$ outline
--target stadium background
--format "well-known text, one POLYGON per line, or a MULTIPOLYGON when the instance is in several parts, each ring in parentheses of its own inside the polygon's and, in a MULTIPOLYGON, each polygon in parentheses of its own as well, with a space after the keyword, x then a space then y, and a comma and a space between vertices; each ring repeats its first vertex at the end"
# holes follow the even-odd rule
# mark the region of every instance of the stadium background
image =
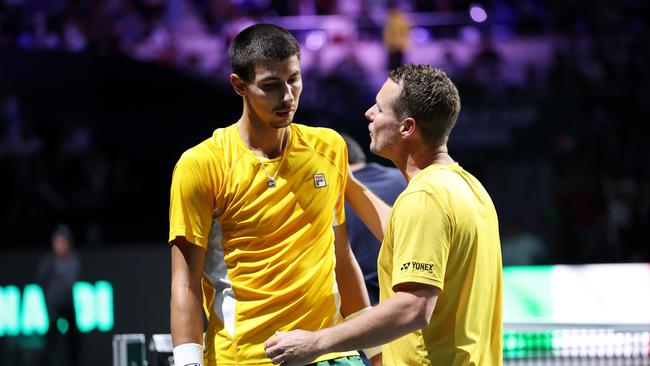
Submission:
MULTIPOLYGON (((169 184, 174 163, 183 150, 208 137, 215 128, 231 124, 239 117, 241 102, 228 85, 227 44, 240 29, 259 20, 288 27, 302 44, 304 91, 295 122, 331 127, 350 134, 367 147, 369 139, 363 113, 370 105, 386 74, 387 56, 382 36, 392 2, 385 0, 136 0, 4 0, 0 5, 0 189, 2 193, 0 287, 15 286, 21 290, 32 281, 38 257, 49 249, 50 233, 60 221, 71 225, 82 260, 82 279, 91 283, 107 279, 114 288, 114 328, 108 333, 92 331, 84 335, 84 360, 107 364, 110 359, 110 333, 164 333, 168 331, 169 258, 166 245, 169 184)), ((650 5, 644 1, 518 1, 406 0, 397 4, 411 22, 410 45, 404 52, 405 62, 429 63, 446 69, 460 89, 463 109, 450 143, 451 155, 484 182, 499 212, 505 264, 564 264, 650 262, 650 153, 648 141, 650 40, 648 36, 650 5)), ((39 344, 33 337, 0 337, 0 360, 29 360, 24 350, 39 344)), ((369 158, 384 164, 389 163, 368 154, 369 158)))

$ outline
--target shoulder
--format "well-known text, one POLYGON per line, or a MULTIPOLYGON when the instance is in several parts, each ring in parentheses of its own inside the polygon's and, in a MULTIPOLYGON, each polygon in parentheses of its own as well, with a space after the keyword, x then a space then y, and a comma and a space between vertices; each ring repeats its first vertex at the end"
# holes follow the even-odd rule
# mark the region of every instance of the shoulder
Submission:
POLYGON ((419 187, 413 187, 409 186, 408 188, 401 193, 396 201, 394 206, 394 210, 405 209, 410 211, 416 208, 416 207, 425 206, 425 207, 430 205, 433 199, 433 195, 428 191, 419 187))
POLYGON ((397 200, 395 206, 402 206, 406 207, 418 205, 428 205, 435 201, 446 200, 453 180, 453 172, 450 176, 448 169, 439 169, 436 167, 429 167, 421 172, 413 178, 409 182, 404 190, 397 200))
POLYGON ((208 163, 212 160, 214 156, 211 152, 210 144, 209 140, 206 140, 190 148, 183 152, 178 161, 176 166, 200 166, 208 163))
POLYGON ((192 192, 214 192, 225 173, 224 164, 224 148, 215 139, 216 132, 213 136, 186 150, 177 161, 173 171, 173 176, 171 186, 173 192, 179 190, 185 194, 192 192))
POLYGON ((178 161, 177 165, 188 166, 193 166, 197 167, 210 165, 216 162, 219 156, 223 156, 223 150, 227 149, 229 144, 228 137, 227 128, 219 128, 213 132, 213 135, 183 152, 178 161))
POLYGON ((343 138, 334 129, 323 127, 313 127, 294 123, 293 126, 299 137, 306 144, 314 148, 323 148, 329 146, 338 147, 345 146, 343 138))
POLYGON ((455 163, 451 165, 438 165, 428 167, 410 181, 403 195, 419 192, 424 193, 433 202, 443 208, 451 210, 451 207, 457 207, 458 203, 466 201, 474 195, 473 190, 473 184, 467 181, 473 178, 455 163))
POLYGON ((431 193, 439 193, 457 187, 459 183, 462 183, 462 178, 455 166, 449 165, 433 165, 435 166, 430 166, 423 170, 415 177, 411 181, 409 185, 409 189, 427 191, 431 193))
POLYGON ((296 143, 309 149, 332 160, 339 160, 335 157, 345 158, 347 164, 347 149, 343 138, 333 129, 322 127, 313 127, 294 123, 292 126, 296 134, 296 143))

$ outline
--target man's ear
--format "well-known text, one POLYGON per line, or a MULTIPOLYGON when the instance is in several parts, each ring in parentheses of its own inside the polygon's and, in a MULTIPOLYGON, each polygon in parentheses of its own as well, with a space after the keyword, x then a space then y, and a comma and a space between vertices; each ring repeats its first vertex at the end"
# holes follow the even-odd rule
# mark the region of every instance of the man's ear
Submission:
POLYGON ((403 118, 400 128, 400 133, 403 138, 407 137, 414 133, 416 128, 416 121, 412 117, 408 117, 404 119, 403 118))
POLYGON ((246 82, 240 77, 236 74, 235 73, 231 73, 229 78, 232 86, 234 90, 237 94, 241 96, 245 96, 246 92, 246 82))

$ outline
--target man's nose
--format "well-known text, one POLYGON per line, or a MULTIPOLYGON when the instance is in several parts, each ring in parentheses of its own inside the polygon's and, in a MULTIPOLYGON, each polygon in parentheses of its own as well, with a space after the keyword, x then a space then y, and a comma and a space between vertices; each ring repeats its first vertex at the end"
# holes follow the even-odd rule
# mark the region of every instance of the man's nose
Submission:
POLYGON ((371 123, 374 118, 375 114, 374 110, 375 108, 374 106, 370 108, 365 112, 365 118, 371 123))
POLYGON ((284 83, 283 97, 282 99, 283 103, 288 104, 293 104, 295 98, 292 92, 292 89, 290 84, 288 83, 284 83))

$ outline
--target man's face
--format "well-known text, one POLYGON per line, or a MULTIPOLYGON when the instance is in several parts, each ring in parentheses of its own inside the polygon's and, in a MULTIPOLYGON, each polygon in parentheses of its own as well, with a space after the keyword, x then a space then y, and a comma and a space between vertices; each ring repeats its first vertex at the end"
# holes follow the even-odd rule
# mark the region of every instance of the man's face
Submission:
POLYGON ((251 110, 253 117, 263 124, 278 128, 286 127, 291 123, 297 109, 302 88, 300 65, 299 58, 295 55, 281 61, 271 61, 255 65, 253 79, 246 84, 246 92, 245 97, 251 110))
POLYGON ((65 235, 59 234, 55 234, 52 239, 52 247, 54 252, 57 257, 65 257, 69 253, 70 249, 70 244, 69 240, 65 235))
POLYGON ((387 79, 378 93, 376 97, 376 103, 364 114, 369 123, 368 127, 371 139, 370 150, 375 154, 390 159, 392 154, 391 152, 399 141, 401 137, 400 132, 401 122, 398 118, 395 113, 394 107, 401 90, 400 86, 390 79, 387 79))

